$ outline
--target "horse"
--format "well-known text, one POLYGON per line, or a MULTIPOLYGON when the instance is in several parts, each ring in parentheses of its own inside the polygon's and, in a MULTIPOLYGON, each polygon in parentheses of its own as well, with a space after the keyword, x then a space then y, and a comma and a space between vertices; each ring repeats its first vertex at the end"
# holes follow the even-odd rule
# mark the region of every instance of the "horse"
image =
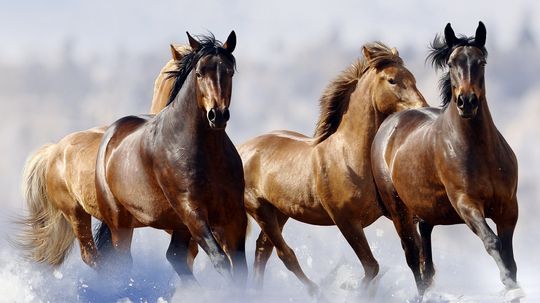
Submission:
POLYGON ((432 259, 431 234, 434 225, 466 224, 482 241, 486 250, 499 267, 501 280, 510 296, 522 296, 516 280, 517 269, 513 254, 512 237, 518 217, 517 190, 517 160, 512 150, 495 126, 488 107, 484 77, 487 54, 485 44, 487 32, 484 24, 480 21, 474 37, 456 36, 450 24, 445 25, 444 38, 436 36, 431 46, 431 51, 428 57, 436 68, 449 68, 440 81, 442 108, 429 108, 413 109, 396 113, 385 120, 375 136, 371 153, 373 173, 384 206, 389 214, 400 237, 408 265, 413 272, 419 295, 423 296, 425 291, 432 283, 435 272, 432 259), (486 222, 486 218, 491 218, 497 226, 497 236, 486 222), (416 228, 416 221, 419 225, 420 236, 416 228))
POLYGON ((243 203, 244 179, 240 156, 224 130, 230 117, 229 106, 231 101, 232 79, 235 68, 235 59, 232 53, 236 44, 236 36, 233 30, 223 45, 212 36, 200 36, 200 41, 188 35, 191 51, 179 61, 177 70, 171 73, 174 79, 171 95, 164 109, 154 116, 127 116, 113 123, 105 133, 98 151, 96 163, 96 186, 98 206, 103 218, 104 225, 110 232, 114 252, 131 263, 130 245, 134 228, 146 226, 172 231, 171 243, 165 255, 183 281, 194 281, 193 273, 186 263, 178 260, 187 258, 189 241, 193 238, 208 255, 216 270, 227 279, 244 284, 247 267, 245 257, 245 237, 247 225, 247 217, 243 203))
MULTIPOLYGON (((103 220, 97 205, 95 189, 95 165, 98 148, 106 128, 103 126, 73 133, 68 135, 55 144, 46 144, 28 158, 25 164, 22 181, 23 193, 30 213, 17 222, 23 225, 23 231, 15 242, 31 260, 57 266, 62 264, 76 237, 79 240, 81 259, 92 268, 97 268, 99 255, 92 236, 91 223, 91 216, 103 220)), ((190 51, 189 46, 181 45, 171 45, 172 59, 162 69, 155 82, 153 99, 150 113, 155 114, 165 107, 166 96, 170 95, 173 79, 167 77, 179 60, 190 51)), ((193 260, 189 259, 188 263, 191 268, 193 260)))
POLYGON ((277 131, 256 137, 238 147, 243 162, 246 185, 244 201, 248 212, 257 222, 262 229, 256 243, 254 270, 254 277, 257 289, 262 287, 266 264, 275 245, 279 257, 290 271, 294 273, 312 295, 318 293, 318 286, 304 274, 293 251, 285 242, 282 235, 282 229, 289 217, 313 225, 336 225, 354 250, 365 270, 364 285, 377 275, 379 268, 366 239, 363 228, 371 224, 383 214, 378 204, 377 191, 371 174, 370 153, 372 139, 383 120, 391 113, 413 107, 428 106, 416 85, 415 78, 405 66, 396 49, 391 49, 379 42, 363 45, 363 58, 357 60, 329 84, 320 100, 321 113, 313 139, 293 131, 277 131))

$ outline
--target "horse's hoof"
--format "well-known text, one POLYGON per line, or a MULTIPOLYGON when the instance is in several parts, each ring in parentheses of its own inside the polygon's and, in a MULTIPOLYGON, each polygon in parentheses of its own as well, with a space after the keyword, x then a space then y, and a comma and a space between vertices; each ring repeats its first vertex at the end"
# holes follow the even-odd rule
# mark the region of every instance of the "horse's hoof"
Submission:
POLYGON ((521 287, 515 287, 517 288, 513 288, 506 291, 504 295, 505 302, 519 302, 520 299, 525 297, 525 294, 521 287))
POLYGON ((319 297, 321 293, 319 287, 315 284, 313 283, 309 285, 307 291, 308 289, 308 293, 312 298, 316 298, 319 297))

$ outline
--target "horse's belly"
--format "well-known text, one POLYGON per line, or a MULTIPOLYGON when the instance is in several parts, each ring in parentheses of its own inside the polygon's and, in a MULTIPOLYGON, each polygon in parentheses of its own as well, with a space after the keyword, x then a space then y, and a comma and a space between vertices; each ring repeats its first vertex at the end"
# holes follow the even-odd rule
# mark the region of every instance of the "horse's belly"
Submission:
POLYGON ((173 229, 179 226, 180 220, 165 197, 157 181, 141 169, 142 165, 135 162, 139 160, 134 156, 133 158, 123 159, 129 161, 118 161, 122 166, 109 169, 107 175, 108 183, 116 201, 110 201, 110 203, 118 203, 132 215, 136 220, 131 227, 146 226, 151 226, 161 228, 173 229))
POLYGON ((406 206, 408 208, 420 219, 434 225, 445 225, 462 223, 462 220, 448 199, 446 192, 443 187, 434 186, 430 185, 426 182, 425 184, 419 184, 415 182, 403 188, 396 187, 396 190, 400 198, 406 206))

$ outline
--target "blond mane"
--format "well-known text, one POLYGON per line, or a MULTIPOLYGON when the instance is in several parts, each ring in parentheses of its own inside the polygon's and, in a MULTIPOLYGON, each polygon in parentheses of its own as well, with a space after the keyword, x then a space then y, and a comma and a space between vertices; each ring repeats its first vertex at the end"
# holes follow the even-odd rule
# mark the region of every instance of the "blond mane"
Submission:
POLYGON ((336 131, 341 121, 342 117, 348 106, 351 94, 356 88, 358 81, 365 73, 370 68, 381 69, 388 65, 393 64, 403 65, 403 61, 397 52, 394 48, 390 48, 380 42, 374 42, 363 46, 370 55, 369 60, 364 57, 356 60, 353 64, 342 72, 328 85, 320 99, 320 116, 315 129, 314 138, 316 145, 326 139, 336 131))
MULTIPOLYGON (((177 65, 175 59, 170 59, 161 70, 155 81, 151 108, 150 113, 155 114, 162 110, 166 105, 171 93, 174 82, 174 79, 170 79, 170 72, 177 70, 177 65)), ((180 56, 185 56, 191 52, 191 48, 189 45, 179 44, 174 44, 173 46, 180 56)))

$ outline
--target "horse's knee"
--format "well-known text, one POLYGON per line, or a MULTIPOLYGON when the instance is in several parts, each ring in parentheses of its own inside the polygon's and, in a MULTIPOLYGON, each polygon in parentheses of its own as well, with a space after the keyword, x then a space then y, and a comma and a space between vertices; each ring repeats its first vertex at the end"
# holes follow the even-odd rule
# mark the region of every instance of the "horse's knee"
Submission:
POLYGON ((285 248, 277 250, 278 257, 285 263, 286 267, 290 270, 295 270, 298 266, 298 262, 296 256, 294 252, 291 248, 287 247, 285 247, 285 248))
POLYGON ((485 238, 483 242, 484 242, 485 249, 491 254, 493 252, 500 252, 501 250, 501 244, 500 240, 497 236, 493 235, 494 236, 489 236, 485 238))
POLYGON ((169 263, 178 263, 179 259, 178 253, 172 249, 169 248, 166 253, 166 259, 167 259, 169 263))

